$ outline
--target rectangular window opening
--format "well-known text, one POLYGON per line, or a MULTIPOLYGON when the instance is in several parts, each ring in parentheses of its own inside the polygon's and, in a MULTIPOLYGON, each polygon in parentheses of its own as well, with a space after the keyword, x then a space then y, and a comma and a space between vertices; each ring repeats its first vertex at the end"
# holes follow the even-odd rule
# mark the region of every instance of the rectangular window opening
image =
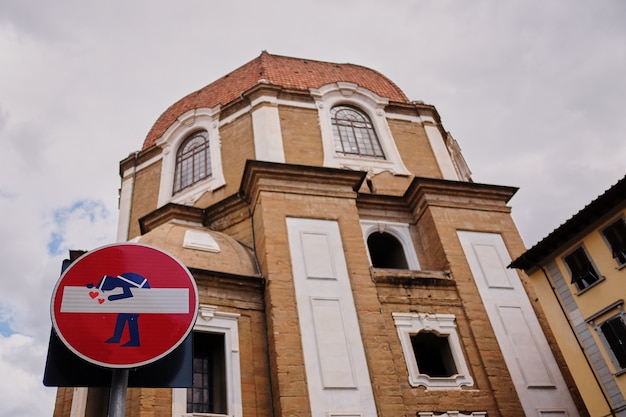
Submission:
POLYGON ((571 283, 576 285, 580 291, 581 290, 585 289, 600 280, 600 276, 592 264, 583 247, 579 247, 570 254, 564 257, 564 260, 570 271, 572 278, 571 283))
POLYGON ((614 356, 618 366, 622 369, 626 369, 626 326, 621 315, 607 320, 599 326, 614 356))
POLYGON ((626 223, 622 217, 601 231, 603 236, 604 236, 610 247, 613 257, 620 266, 626 264, 626 223))
POLYGON ((424 331, 410 336, 412 346, 419 372, 432 377, 452 377, 458 373, 450 347, 447 335, 440 335, 433 332, 424 332, 424 331))
POLYGON ((187 413, 195 413, 227 414, 225 351, 225 342, 223 334, 203 332, 194 332, 193 337, 193 387, 187 389, 187 413))

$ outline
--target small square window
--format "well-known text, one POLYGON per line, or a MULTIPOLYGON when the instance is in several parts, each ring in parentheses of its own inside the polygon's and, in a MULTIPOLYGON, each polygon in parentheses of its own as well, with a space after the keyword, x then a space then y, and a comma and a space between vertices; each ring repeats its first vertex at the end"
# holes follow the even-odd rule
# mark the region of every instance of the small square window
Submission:
POLYGON ((571 283, 576 285, 579 291, 581 291, 591 286, 600 280, 600 275, 596 270, 583 247, 581 246, 568 255, 563 258, 568 267, 571 275, 571 283))
POLYGON ((626 265, 626 223, 622 217, 616 221, 612 223, 602 231, 602 234, 606 240, 611 250, 613 258, 615 259, 619 266, 626 265))

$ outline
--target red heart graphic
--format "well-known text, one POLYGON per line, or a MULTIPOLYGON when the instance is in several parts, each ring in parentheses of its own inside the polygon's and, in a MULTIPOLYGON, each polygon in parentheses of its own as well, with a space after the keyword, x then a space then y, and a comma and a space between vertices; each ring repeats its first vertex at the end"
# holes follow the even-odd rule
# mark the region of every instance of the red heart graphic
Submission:
POLYGON ((96 291, 90 291, 89 294, 89 296, 93 299, 97 297, 99 293, 96 291))
POLYGON ((105 300, 106 299, 100 298, 98 300, 99 304, 102 304, 105 300))

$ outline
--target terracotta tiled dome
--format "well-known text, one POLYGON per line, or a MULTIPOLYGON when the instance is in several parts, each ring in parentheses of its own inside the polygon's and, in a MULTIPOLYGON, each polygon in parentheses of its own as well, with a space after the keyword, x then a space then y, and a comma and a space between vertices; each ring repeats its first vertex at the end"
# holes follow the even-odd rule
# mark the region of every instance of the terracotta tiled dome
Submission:
POLYGON ((143 235, 139 238, 138 242, 159 248, 178 258, 186 267, 245 276, 258 276, 259 272, 252 251, 231 237, 222 233, 204 228, 187 225, 174 222, 168 222, 157 227, 143 235))
POLYGON ((273 55, 264 51, 260 56, 203 88, 186 96, 174 104, 161 115, 151 129, 146 138, 143 145, 144 150, 152 147, 155 143, 179 116, 190 110, 198 108, 210 108, 220 105, 225 105, 238 98, 245 92, 257 84, 262 83, 273 85, 288 89, 306 91, 310 88, 318 88, 324 85, 340 81, 354 83, 394 102, 409 103, 408 99, 398 86, 386 77, 378 72, 368 68, 351 64, 340 64, 288 57, 273 55))

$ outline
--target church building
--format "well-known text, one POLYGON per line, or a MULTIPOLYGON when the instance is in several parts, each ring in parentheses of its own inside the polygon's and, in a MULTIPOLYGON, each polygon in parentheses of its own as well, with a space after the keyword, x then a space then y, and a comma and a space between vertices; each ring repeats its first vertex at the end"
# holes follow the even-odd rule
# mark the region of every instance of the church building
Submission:
MULTIPOLYGON (((127 398, 127 417, 217 417, 565 417, 588 416, 525 273, 506 267, 526 249, 506 205, 517 189, 507 186, 475 183, 455 139, 444 128, 434 106, 409 99, 396 84, 383 75, 366 67, 273 55, 264 51, 255 59, 171 105, 154 123, 140 149, 121 161, 118 240, 152 245, 174 255, 193 273, 201 305, 193 332, 194 388, 129 388, 127 398)), ((102 417, 108 415, 106 388, 59 388, 54 417, 102 417)))

